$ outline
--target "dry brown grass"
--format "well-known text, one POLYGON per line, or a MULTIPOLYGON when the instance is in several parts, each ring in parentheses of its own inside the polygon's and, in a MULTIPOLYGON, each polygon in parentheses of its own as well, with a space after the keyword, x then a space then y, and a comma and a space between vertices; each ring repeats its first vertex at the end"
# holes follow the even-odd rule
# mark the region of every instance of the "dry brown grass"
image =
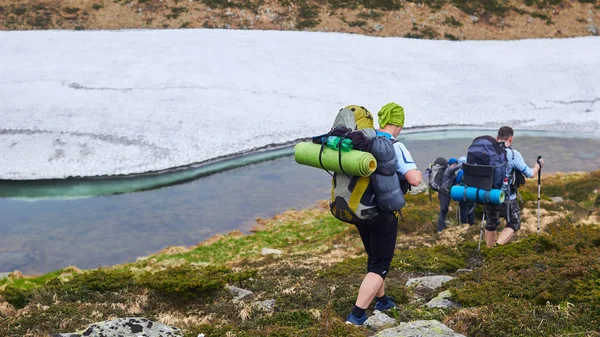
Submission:
MULTIPOLYGON (((234 29, 287 30, 297 29, 298 9, 295 5, 285 6, 276 0, 266 0, 256 10, 232 8, 210 8, 200 1, 148 0, 143 2, 123 0, 0 0, 0 7, 5 8, 0 13, 0 29, 90 29, 177 28, 218 28, 229 27, 234 29), (185 7, 186 11, 173 16, 173 10, 177 7, 185 7), (18 15, 13 13, 17 7, 27 8, 26 12, 18 15), (38 10, 40 5, 45 6, 44 10, 38 10), (74 13, 69 8, 80 9, 74 13), (41 18, 36 27, 36 18, 41 18)), ((512 6, 549 17, 554 24, 547 24, 546 20, 510 11, 504 18, 482 16, 475 23, 469 15, 453 6, 446 5, 434 13, 430 8, 407 1, 403 9, 383 12, 376 19, 359 17, 366 9, 333 9, 320 5, 318 9, 318 24, 309 30, 352 33, 377 36, 404 36, 426 27, 431 27, 439 39, 448 34, 465 40, 571 37, 591 35, 586 28, 590 22, 600 22, 600 11, 591 4, 583 4, 577 1, 567 1, 550 9, 537 9, 513 0, 509 2, 512 6), (442 24, 447 17, 454 17, 462 23, 462 27, 453 27, 442 24), (349 25, 359 21, 364 21, 363 25, 349 25), (382 25, 379 30, 374 29, 376 25, 382 25)))
MULTIPOLYGON (((519 232, 525 235, 533 233, 537 233, 537 228, 538 224, 537 217, 537 209, 531 209, 525 208, 521 210, 521 228, 519 232)), ((565 210, 561 212, 548 211, 541 206, 540 211, 540 231, 545 232, 549 225, 571 214, 571 212, 565 210)))

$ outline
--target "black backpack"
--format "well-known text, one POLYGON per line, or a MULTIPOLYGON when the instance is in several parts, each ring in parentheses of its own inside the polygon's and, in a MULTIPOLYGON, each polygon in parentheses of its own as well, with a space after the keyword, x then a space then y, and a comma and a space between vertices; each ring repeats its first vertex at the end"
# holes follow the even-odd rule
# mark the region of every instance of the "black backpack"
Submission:
POLYGON ((467 153, 467 162, 463 164, 464 178, 465 185, 472 186, 485 190, 498 189, 505 189, 504 180, 507 175, 508 161, 504 145, 491 136, 481 136, 476 138, 468 148, 467 153))
POLYGON ((426 171, 428 178, 428 184, 430 189, 437 192, 442 187, 444 173, 448 166, 447 160, 443 157, 438 157, 434 162, 434 163, 429 165, 429 167, 426 171))
MULTIPOLYGON (((511 173, 511 184, 510 186, 512 191, 517 191, 521 186, 525 185, 526 181, 526 179, 524 175, 521 171, 514 169, 511 173)), ((508 147, 507 148, 511 150, 512 156, 513 161, 514 159, 514 151, 512 148, 508 147)))

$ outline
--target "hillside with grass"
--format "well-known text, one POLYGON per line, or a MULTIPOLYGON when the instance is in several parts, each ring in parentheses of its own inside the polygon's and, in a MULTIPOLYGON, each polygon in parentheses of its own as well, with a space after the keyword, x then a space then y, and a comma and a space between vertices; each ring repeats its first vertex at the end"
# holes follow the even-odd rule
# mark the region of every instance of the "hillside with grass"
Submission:
POLYGON ((379 36, 398 36, 415 38, 459 40, 550 38, 598 35, 600 31, 600 0, 377 0, 185 0, 0 0, 0 30, 62 29, 77 30, 122 29, 209 28, 271 30, 302 30, 351 33, 379 36))
MULTIPOLYGON (((217 236, 194 247, 171 247, 157 254, 123 265, 84 271, 73 266, 37 277, 25 276, 16 271, 0 282, 0 336, 46 336, 51 333, 83 331, 90 323, 121 317, 143 317, 180 328, 186 336, 195 337, 202 333, 206 336, 372 336, 378 331, 345 324, 345 317, 354 302, 366 266, 366 258, 356 229, 335 219, 329 214, 326 201, 314 208, 302 211, 289 211, 269 219, 260 219, 250 235, 235 232, 217 236), (249 296, 238 298, 229 287, 237 287, 252 292, 249 296)), ((537 184, 531 179, 522 190, 523 225, 515 240, 506 246, 477 250, 479 227, 457 224, 455 218, 441 235, 436 234, 437 202, 430 203, 427 193, 408 195, 399 231, 397 249, 387 281, 387 293, 395 298, 399 306, 386 314, 398 321, 436 320, 467 336, 599 336, 600 319, 600 170, 592 173, 559 174, 544 176, 542 182, 541 235, 537 235, 537 184), (436 290, 407 286, 407 279, 426 275, 447 275, 455 278, 436 290), (448 289, 459 308, 429 308, 423 304, 448 289)))

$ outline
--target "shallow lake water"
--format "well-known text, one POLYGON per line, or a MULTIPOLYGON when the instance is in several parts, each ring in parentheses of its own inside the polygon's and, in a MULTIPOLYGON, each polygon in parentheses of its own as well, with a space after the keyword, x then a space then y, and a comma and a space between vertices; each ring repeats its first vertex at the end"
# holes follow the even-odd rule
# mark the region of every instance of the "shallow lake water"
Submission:
MULTIPOLYGON (((291 208, 300 209, 311 207, 318 201, 330 197, 330 176, 322 170, 295 164, 292 155, 220 172, 184 183, 147 191, 79 199, 35 200, 19 199, 0 199, 0 272, 20 270, 26 273, 42 273, 73 265, 86 269, 132 261, 139 257, 154 253, 168 246, 181 245, 187 246, 196 244, 216 234, 237 230, 247 232, 255 223, 255 217, 269 217, 291 208)), ((532 167, 538 154, 547 161, 543 173, 557 172, 590 171, 600 169, 600 138, 586 138, 581 135, 557 135, 550 133, 517 133, 513 146, 522 153, 527 163, 532 167)), ((438 156, 450 157, 464 155, 472 139, 483 131, 441 131, 405 134, 399 137, 411 152, 421 171, 438 156)))

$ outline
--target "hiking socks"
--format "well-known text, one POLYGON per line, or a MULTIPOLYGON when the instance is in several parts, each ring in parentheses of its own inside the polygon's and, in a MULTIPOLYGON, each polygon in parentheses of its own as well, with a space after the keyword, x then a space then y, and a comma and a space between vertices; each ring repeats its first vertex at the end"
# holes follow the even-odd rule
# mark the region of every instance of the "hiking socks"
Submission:
POLYGON ((363 317, 365 314, 365 309, 360 308, 355 305, 354 306, 351 313, 354 317, 359 318, 363 317))
POLYGON ((385 294, 381 297, 376 297, 376 302, 378 302, 382 304, 383 305, 387 305, 388 303, 388 298, 385 294))

